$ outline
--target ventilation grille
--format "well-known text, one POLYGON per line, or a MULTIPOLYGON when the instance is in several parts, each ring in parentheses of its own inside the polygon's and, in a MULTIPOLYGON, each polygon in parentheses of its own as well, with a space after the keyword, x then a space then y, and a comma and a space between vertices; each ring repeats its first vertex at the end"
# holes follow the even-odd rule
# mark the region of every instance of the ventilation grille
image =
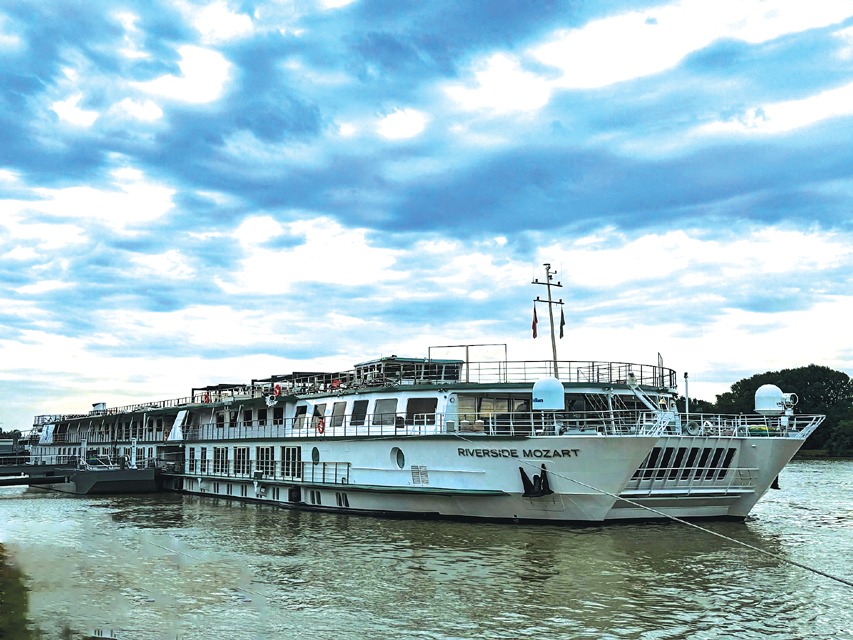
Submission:
POLYGON ((428 471, 426 466, 422 465, 412 465, 411 469, 412 475, 412 480, 413 484, 418 485, 428 485, 429 483, 428 471))

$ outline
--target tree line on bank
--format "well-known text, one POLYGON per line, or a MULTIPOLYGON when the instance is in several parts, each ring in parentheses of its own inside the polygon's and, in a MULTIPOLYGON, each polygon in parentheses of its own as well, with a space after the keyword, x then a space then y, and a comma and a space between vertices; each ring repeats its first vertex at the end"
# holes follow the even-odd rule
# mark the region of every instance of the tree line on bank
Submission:
MULTIPOLYGON (((831 456, 853 456, 853 381, 846 373, 823 366, 813 365, 757 374, 734 383, 730 390, 716 396, 716 402, 690 399, 690 413, 754 413, 754 392, 764 384, 774 384, 786 393, 795 393, 799 400, 794 414, 826 414, 826 421, 807 439, 803 449, 824 450, 831 456)), ((679 400, 679 407, 684 410, 684 397, 679 400)))
MULTIPOLYGON (((774 384, 786 393, 796 393, 799 400, 794 413, 803 414, 826 414, 826 421, 807 439, 804 449, 825 450, 830 456, 853 455, 853 381, 846 373, 821 366, 812 364, 804 367, 761 373, 734 383, 730 391, 717 395, 715 403, 690 398, 690 413, 737 413, 754 414, 754 393, 763 384, 774 384)), ((4 432, 0 429, 0 438, 13 438, 16 442, 21 431, 4 432)), ((685 400, 682 396, 679 400, 679 407, 682 412, 685 408, 685 400)))

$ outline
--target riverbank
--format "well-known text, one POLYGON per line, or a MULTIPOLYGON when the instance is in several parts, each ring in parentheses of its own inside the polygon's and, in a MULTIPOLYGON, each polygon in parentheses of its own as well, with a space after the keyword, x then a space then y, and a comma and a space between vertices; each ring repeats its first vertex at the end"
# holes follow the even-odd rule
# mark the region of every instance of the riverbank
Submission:
MULTIPOLYGON (((25 584, 25 575, 11 561, 5 548, 0 543, 0 606, 0 640, 41 640, 47 637, 36 627, 31 630, 28 617, 29 605, 29 591, 25 584)), ((78 637, 82 640, 93 640, 95 636, 75 634, 67 625, 62 631, 61 640, 73 640, 78 637)))
POLYGON ((841 454, 829 454, 827 450, 823 449, 800 449, 794 457, 794 459, 817 460, 849 460, 853 459, 853 451, 846 451, 841 454))
POLYGON ((30 640, 34 637, 28 627, 27 612, 28 614, 29 594, 23 580, 23 573, 10 562, 5 548, 0 544, 0 601, 2 605, 0 609, 0 639, 30 640))

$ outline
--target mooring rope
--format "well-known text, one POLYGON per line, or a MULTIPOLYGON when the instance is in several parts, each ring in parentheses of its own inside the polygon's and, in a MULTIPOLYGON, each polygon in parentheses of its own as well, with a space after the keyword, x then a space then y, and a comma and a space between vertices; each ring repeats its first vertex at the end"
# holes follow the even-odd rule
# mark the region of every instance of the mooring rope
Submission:
MULTIPOLYGON (((853 581, 824 571, 775 553, 711 530, 683 519, 642 504, 628 498, 617 495, 563 474, 546 468, 549 475, 553 475, 575 483, 589 489, 651 512, 663 517, 714 536, 764 555, 798 567, 838 582, 849 587, 853 587, 853 581)), ((537 464, 515 456, 508 456, 518 462, 531 467, 538 471, 542 470, 537 464)), ((482 444, 464 437, 455 432, 458 438, 473 445, 478 445, 482 444)))

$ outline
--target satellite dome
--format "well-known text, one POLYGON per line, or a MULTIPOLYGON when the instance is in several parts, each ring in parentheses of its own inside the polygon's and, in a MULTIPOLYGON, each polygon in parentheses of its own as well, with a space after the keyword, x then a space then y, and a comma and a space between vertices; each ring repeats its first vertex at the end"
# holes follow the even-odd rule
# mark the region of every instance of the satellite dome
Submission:
POLYGON ((778 386, 770 384, 765 384, 758 388, 755 393, 755 411, 765 416, 772 416, 781 415, 786 410, 786 397, 792 394, 784 394, 778 386))
POLYGON ((564 388, 561 382, 555 377, 544 377, 537 381, 533 387, 533 394, 532 408, 535 410, 554 410, 561 411, 565 409, 565 403, 564 388))

